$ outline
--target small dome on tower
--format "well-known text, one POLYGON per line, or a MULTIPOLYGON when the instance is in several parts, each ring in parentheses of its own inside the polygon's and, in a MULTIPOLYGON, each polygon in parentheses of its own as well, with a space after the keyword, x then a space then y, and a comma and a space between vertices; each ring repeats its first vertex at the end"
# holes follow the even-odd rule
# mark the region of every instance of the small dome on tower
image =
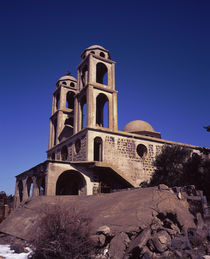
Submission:
POLYGON ((105 48, 99 45, 91 45, 93 46, 89 46, 86 50, 90 49, 94 49, 99 48, 105 50, 107 50, 105 48))
POLYGON ((65 73, 67 74, 59 78, 56 84, 57 87, 61 86, 61 85, 69 87, 71 87, 75 88, 77 83, 76 77, 75 79, 69 72, 67 73, 65 73))
POLYGON ((108 50, 107 50, 103 47, 99 45, 92 45, 90 46, 83 51, 81 55, 82 59, 83 59, 89 55, 90 54, 94 54, 103 58, 110 59, 110 55, 108 50))
POLYGON ((57 80, 59 81, 63 81, 68 80, 77 81, 76 78, 72 77, 74 76, 68 75, 66 75, 61 77, 57 80))
POLYGON ((161 138, 161 137, 160 133, 154 131, 153 127, 148 123, 144 121, 140 120, 134 120, 125 125, 125 128, 124 126, 123 131, 130 133, 132 133, 147 136, 161 138))

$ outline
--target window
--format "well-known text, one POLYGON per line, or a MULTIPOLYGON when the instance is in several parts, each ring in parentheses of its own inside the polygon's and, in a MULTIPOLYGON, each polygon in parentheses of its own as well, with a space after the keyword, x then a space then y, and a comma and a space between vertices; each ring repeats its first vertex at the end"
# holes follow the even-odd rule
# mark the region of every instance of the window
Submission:
POLYGON ((105 56, 106 55, 102 52, 100 52, 100 56, 104 58, 105 56))
POLYGON ((138 145, 136 150, 138 155, 142 158, 144 158, 145 157, 147 153, 147 149, 145 145, 141 144, 138 145))
POLYGON ((96 137, 94 140, 94 161, 102 161, 102 139, 100 137, 96 137))
POLYGON ((61 157, 62 161, 66 161, 68 157, 68 151, 67 146, 63 146, 61 150, 61 157))
POLYGON ((75 149, 76 153, 80 153, 79 152, 81 148, 81 140, 79 139, 77 139, 75 143, 75 149))

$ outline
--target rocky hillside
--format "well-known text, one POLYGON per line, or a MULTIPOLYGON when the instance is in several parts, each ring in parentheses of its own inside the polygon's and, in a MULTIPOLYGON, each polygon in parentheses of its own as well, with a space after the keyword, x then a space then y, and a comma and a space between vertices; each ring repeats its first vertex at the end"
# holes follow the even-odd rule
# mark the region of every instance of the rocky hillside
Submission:
POLYGON ((61 204, 66 207, 73 207, 85 214, 91 219, 91 237, 94 242, 97 249, 93 258, 114 258, 112 259, 141 258, 145 259, 154 258, 205 258, 201 256, 208 256, 208 250, 210 247, 208 241, 209 236, 208 231, 208 227, 205 225, 201 213, 193 214, 189 212, 189 204, 186 199, 180 193, 176 194, 171 189, 161 184, 159 187, 147 188, 142 188, 131 190, 127 190, 119 192, 94 196, 76 196, 38 197, 28 200, 18 208, 4 221, 0 225, 0 232, 15 237, 28 241, 30 241, 33 234, 37 231, 40 218, 42 217, 43 209, 53 204, 61 204))

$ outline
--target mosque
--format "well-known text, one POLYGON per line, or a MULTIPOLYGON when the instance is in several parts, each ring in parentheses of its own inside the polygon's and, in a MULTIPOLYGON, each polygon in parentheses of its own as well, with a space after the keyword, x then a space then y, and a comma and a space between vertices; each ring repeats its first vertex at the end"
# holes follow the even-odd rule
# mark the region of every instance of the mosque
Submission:
POLYGON ((195 146, 169 141, 161 139, 161 134, 155 131, 149 123, 139 120, 129 122, 120 132, 118 128, 117 93, 115 89, 115 62, 111 60, 109 51, 98 45, 93 45, 84 50, 81 55, 81 62, 78 67, 77 79, 68 74, 60 78, 56 84, 56 88, 53 94, 52 109, 52 113, 50 119, 49 146, 47 152, 47 160, 26 171, 21 173, 16 176, 15 198, 15 206, 24 200, 31 196, 48 195, 46 196, 61 195, 92 195, 100 193, 106 193, 121 189, 127 188, 138 187, 144 181, 149 181, 154 170, 153 162, 157 154, 161 153, 161 147, 165 144, 176 144, 189 147, 196 150, 195 146))

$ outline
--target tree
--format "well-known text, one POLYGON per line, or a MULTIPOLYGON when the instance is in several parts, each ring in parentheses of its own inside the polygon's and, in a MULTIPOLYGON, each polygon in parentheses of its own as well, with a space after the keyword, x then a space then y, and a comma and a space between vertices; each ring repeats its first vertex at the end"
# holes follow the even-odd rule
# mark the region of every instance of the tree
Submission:
POLYGON ((182 186, 183 184, 183 179, 185 178, 184 173, 184 166, 186 162, 189 158, 192 152, 190 149, 176 145, 164 145, 161 154, 157 156, 155 162, 154 160, 154 165, 156 168, 151 180, 150 185, 153 186, 157 185, 161 183, 165 184, 171 187, 174 186, 182 186))
POLYGON ((176 145, 164 145, 161 154, 157 156, 154 162, 156 169, 152 177, 149 185, 154 186, 162 183, 167 185, 170 187, 176 186, 195 185, 196 188, 204 191, 204 193, 210 201, 210 188, 209 190, 210 182, 210 160, 209 158, 210 150, 206 148, 198 148, 199 153, 193 152, 190 148, 183 147, 176 145))

